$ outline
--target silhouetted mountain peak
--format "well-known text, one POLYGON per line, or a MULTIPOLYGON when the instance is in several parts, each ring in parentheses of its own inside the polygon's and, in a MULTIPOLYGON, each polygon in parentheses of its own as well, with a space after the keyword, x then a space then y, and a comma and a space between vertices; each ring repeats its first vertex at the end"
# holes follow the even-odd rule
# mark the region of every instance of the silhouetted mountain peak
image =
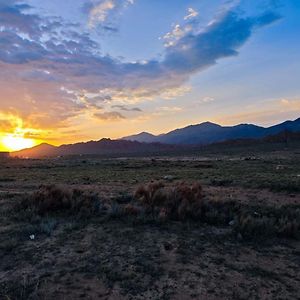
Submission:
POLYGON ((243 123, 235 126, 223 126, 208 121, 198 124, 192 125, 182 128, 176 129, 167 133, 156 136, 150 135, 146 135, 143 133, 123 138, 123 139, 127 140, 143 142, 157 142, 169 144, 206 144, 225 141, 230 139, 257 138, 262 138, 269 135, 278 133, 284 130, 300 131, 300 118, 294 121, 287 121, 281 124, 266 128, 252 124, 243 123))
POLYGON ((32 148, 12 153, 13 156, 30 157, 38 157, 76 155, 95 155, 130 154, 171 151, 178 147, 177 145, 204 145, 223 142, 232 140, 263 139, 270 136, 275 136, 271 139, 282 139, 281 134, 285 137, 285 131, 295 134, 300 131, 300 118, 294 121, 288 121, 266 128, 250 124, 241 124, 234 126, 223 126, 210 122, 206 122, 196 125, 191 125, 184 128, 174 130, 168 133, 156 136, 146 132, 142 132, 136 135, 117 140, 112 140, 109 138, 104 138, 98 141, 91 141, 56 147, 46 143, 41 144, 32 148))

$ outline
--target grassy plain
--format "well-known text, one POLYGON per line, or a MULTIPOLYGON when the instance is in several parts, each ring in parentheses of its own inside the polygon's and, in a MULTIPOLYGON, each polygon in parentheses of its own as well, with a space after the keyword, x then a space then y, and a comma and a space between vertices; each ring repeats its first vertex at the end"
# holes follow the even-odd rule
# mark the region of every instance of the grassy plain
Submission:
MULTIPOLYGON (((126 158, 92 157, 77 157, 36 160, 14 159, 0 162, 0 299, 179 299, 300 299, 299 251, 300 181, 300 146, 296 145, 286 149, 282 147, 268 148, 253 147, 249 148, 208 148, 198 153, 175 156, 126 158), (258 220, 273 219, 280 213, 285 214, 287 208, 293 211, 296 224, 292 236, 269 233, 262 226, 255 231, 239 231, 233 223, 202 220, 161 220, 145 213, 141 216, 123 214, 122 205, 135 202, 133 195, 139 185, 161 180, 169 187, 183 180, 188 183, 201 182, 204 197, 210 201, 238 203, 251 216, 258 220), (29 209, 20 209, 19 203, 38 190, 40 185, 56 185, 66 190, 78 189, 95 197, 104 205, 98 213, 82 214, 65 211, 41 215, 29 209)), ((233 211, 232 220, 238 218, 233 211)))

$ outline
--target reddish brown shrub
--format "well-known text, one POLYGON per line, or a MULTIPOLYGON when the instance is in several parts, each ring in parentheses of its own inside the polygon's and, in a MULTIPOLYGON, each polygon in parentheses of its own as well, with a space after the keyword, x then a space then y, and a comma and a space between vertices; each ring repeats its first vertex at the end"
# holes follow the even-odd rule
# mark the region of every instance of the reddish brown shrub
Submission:
POLYGON ((140 212, 140 208, 137 207, 131 204, 127 204, 127 206, 126 204, 124 208, 124 212, 126 215, 137 216, 140 212))
POLYGON ((164 184, 161 182, 153 182, 147 185, 142 185, 138 187, 134 195, 134 198, 140 200, 141 204, 153 210, 155 206, 159 206, 166 200, 165 196, 163 192, 164 184))
POLYGON ((183 220, 187 218, 194 218, 199 217, 201 213, 202 201, 203 197, 202 192, 202 188, 199 183, 189 184, 183 182, 171 187, 166 187, 162 182, 155 182, 147 185, 140 186, 135 193, 134 198, 140 201, 147 208, 151 208, 152 213, 158 210, 159 218, 163 219, 170 218, 183 220))
POLYGON ((87 194, 77 189, 71 190, 61 186, 51 185, 42 185, 39 189, 30 196, 22 201, 21 205, 22 209, 30 209, 36 211, 39 215, 44 215, 49 213, 58 212, 87 213, 91 213, 99 210, 100 204, 99 200, 95 195, 87 194))

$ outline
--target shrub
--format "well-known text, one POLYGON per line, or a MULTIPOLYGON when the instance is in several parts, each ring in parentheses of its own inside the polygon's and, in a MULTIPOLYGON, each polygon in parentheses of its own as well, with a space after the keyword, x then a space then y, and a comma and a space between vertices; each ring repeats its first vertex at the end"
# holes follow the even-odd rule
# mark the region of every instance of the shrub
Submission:
POLYGON ((145 208, 152 212, 153 216, 156 213, 161 220, 168 218, 183 220, 189 218, 194 218, 200 216, 203 197, 202 194, 202 186, 198 183, 191 184, 183 183, 179 183, 172 187, 167 187, 161 182, 155 182, 147 185, 143 185, 138 188, 135 193, 134 198, 138 200, 145 208))
POLYGON ((28 197, 21 202, 21 209, 27 210, 31 210, 35 212, 40 215, 45 215, 50 213, 61 212, 88 214, 94 213, 100 210, 101 203, 96 195, 84 193, 83 191, 77 189, 71 190, 60 186, 52 185, 42 185, 38 190, 28 197))
POLYGON ((300 224, 300 214, 298 209, 294 209, 290 207, 283 207, 278 209, 268 210, 262 215, 257 215, 253 216, 250 211, 246 214, 243 214, 239 216, 235 224, 234 229, 236 233, 240 233, 243 237, 250 238, 268 237, 272 237, 277 236, 287 238, 299 238, 300 224))
POLYGON ((275 227, 275 223, 272 219, 265 217, 254 217, 250 215, 241 215, 238 219, 235 226, 235 230, 239 233, 241 233, 243 237, 250 238, 254 238, 268 236, 272 236, 276 233, 275 227))
POLYGON ((148 208, 150 208, 153 210, 155 206, 159 206, 163 204, 163 203, 166 199, 166 195, 163 192, 164 185, 163 183, 159 181, 160 182, 153 182, 147 185, 142 185, 138 187, 134 195, 134 198, 139 200, 142 204, 148 208))
POLYGON ((202 210, 203 204, 203 199, 202 188, 199 183, 195 183, 190 185, 183 182, 178 184, 171 188, 168 194, 166 205, 166 211, 168 216, 174 219, 184 220, 188 218, 192 218, 195 219, 201 217, 202 210))
POLYGON ((124 208, 124 212, 126 215, 137 216, 141 211, 141 209, 136 206, 132 205, 133 204, 128 204, 127 205, 126 204, 124 208))

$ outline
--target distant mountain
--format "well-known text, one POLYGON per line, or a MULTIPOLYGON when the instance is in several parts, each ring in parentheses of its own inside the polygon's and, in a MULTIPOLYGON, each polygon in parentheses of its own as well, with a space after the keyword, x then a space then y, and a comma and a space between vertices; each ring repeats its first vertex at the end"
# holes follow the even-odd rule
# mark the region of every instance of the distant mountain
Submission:
POLYGON ((157 143, 142 143, 134 141, 104 139, 98 141, 92 141, 84 143, 78 143, 74 144, 64 145, 57 147, 47 144, 42 144, 38 146, 31 148, 11 153, 11 156, 17 157, 28 158, 55 157, 61 156, 82 155, 128 155, 145 154, 154 153, 152 154, 168 152, 177 149, 177 147, 172 145, 164 145, 157 143))
POLYGON ((154 142, 154 141, 156 137, 155 135, 145 132, 141 132, 141 133, 134 135, 126 137, 123 137, 122 140, 127 140, 140 142, 144 142, 149 143, 154 142))
POLYGON ((52 156, 55 151, 56 151, 57 147, 51 145, 46 143, 44 143, 37 146, 30 148, 26 149, 11 153, 10 155, 13 156, 18 156, 28 158, 43 156, 52 156))
POLYGON ((257 139, 266 137, 270 135, 274 135, 286 130, 293 132, 297 132, 300 131, 300 118, 294 121, 289 121, 273 126, 267 128, 258 126, 251 124, 242 124, 234 126, 222 126, 209 122, 207 122, 195 125, 191 125, 183 128, 174 130, 168 133, 156 136, 145 132, 135 135, 122 138, 125 140, 144 142, 157 142, 165 144, 175 144, 198 145, 204 145, 221 142, 228 140, 241 139, 257 139))
POLYGON ((226 144, 230 145, 241 144, 248 144, 276 142, 288 142, 288 140, 299 140, 300 126, 300 118, 294 121, 289 121, 267 128, 262 127, 250 124, 242 124, 234 126, 222 126, 209 122, 202 123, 197 125, 191 125, 181 129, 177 129, 166 134, 156 136, 145 132, 118 140, 104 139, 82 143, 63 145, 58 147, 47 144, 42 144, 38 146, 12 153, 11 156, 27 158, 56 157, 60 156, 83 155, 102 155, 115 156, 154 155, 176 153, 200 149, 202 145, 217 144, 226 144))

